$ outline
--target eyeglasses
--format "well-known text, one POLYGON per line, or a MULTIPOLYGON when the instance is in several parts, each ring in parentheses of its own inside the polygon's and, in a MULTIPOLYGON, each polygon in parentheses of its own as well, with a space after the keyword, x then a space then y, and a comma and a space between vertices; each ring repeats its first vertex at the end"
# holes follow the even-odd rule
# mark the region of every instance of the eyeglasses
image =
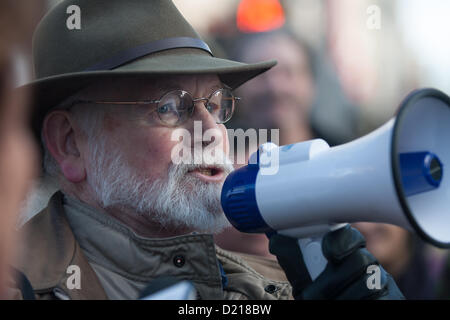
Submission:
POLYGON ((194 99, 191 94, 183 90, 174 90, 166 93, 158 100, 128 101, 104 101, 76 100, 72 104, 81 103, 106 104, 119 105, 144 105, 157 104, 155 111, 156 111, 161 122, 168 126, 174 127, 182 124, 188 120, 193 114, 195 108, 195 104, 199 102, 204 102, 205 107, 212 116, 217 124, 223 124, 230 120, 234 112, 235 103, 241 99, 234 96, 231 90, 227 88, 222 88, 215 91, 208 97, 203 97, 194 99))

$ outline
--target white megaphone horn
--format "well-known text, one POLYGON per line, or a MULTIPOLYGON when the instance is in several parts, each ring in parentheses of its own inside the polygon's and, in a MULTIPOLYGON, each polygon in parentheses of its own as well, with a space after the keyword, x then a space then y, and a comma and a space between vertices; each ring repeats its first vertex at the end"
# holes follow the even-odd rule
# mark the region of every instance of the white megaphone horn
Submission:
POLYGON ((325 141, 318 139, 281 147, 271 144, 262 145, 257 152, 250 157, 249 164, 233 172, 227 177, 222 190, 222 206, 229 221, 240 231, 254 233, 278 233, 298 238, 306 265, 313 281, 323 270, 327 262, 321 252, 321 239, 326 232, 340 227, 339 224, 364 221, 394 224, 416 232, 425 240, 439 247, 450 248, 450 175, 446 171, 450 166, 450 97, 436 89, 420 89, 409 94, 401 104, 396 117, 372 133, 346 144, 330 148, 325 141))

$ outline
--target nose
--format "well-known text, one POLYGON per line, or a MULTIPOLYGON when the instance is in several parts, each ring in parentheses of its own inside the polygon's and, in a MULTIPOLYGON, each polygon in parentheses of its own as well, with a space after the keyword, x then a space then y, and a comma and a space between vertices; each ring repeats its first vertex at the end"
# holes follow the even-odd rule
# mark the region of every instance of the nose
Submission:
POLYGON ((191 121, 189 121, 189 128, 186 128, 191 131, 192 142, 191 146, 200 145, 204 148, 212 143, 220 144, 223 141, 222 132, 219 128, 219 126, 214 118, 211 114, 206 107, 207 99, 196 101, 191 121))

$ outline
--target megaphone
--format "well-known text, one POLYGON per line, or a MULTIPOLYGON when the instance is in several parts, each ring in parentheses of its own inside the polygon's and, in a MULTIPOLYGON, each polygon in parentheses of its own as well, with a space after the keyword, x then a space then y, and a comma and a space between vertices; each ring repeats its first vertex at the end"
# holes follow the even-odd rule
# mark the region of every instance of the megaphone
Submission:
POLYGON ((417 232, 422 238, 436 246, 450 248, 450 175, 445 171, 450 165, 450 97, 435 89, 422 89, 411 92, 401 104, 395 117, 373 132, 349 143, 331 148, 324 140, 318 139, 280 147, 273 144, 264 144, 250 157, 248 165, 234 171, 227 177, 222 190, 221 201, 224 212, 233 226, 242 232, 271 234, 275 232, 297 238, 308 270, 313 281, 323 270, 327 262, 321 251, 321 239, 326 232, 339 228, 342 224, 365 221, 393 224, 417 232))

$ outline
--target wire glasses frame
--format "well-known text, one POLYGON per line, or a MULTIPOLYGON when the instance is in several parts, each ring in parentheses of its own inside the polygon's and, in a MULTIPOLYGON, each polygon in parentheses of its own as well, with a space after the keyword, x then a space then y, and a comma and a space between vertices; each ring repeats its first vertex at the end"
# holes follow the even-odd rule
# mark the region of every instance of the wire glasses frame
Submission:
POLYGON ((230 120, 233 115, 236 101, 242 100, 241 98, 234 96, 231 89, 225 87, 215 90, 212 94, 207 97, 202 97, 194 99, 189 92, 182 90, 175 90, 165 93, 160 99, 156 100, 126 101, 109 101, 87 100, 76 100, 72 102, 72 105, 79 103, 121 105, 146 105, 157 104, 156 108, 151 112, 157 111, 160 121, 166 125, 171 126, 176 126, 180 125, 189 119, 193 114, 195 108, 195 104, 199 102, 204 102, 205 107, 213 117, 217 124, 223 124, 230 120))

